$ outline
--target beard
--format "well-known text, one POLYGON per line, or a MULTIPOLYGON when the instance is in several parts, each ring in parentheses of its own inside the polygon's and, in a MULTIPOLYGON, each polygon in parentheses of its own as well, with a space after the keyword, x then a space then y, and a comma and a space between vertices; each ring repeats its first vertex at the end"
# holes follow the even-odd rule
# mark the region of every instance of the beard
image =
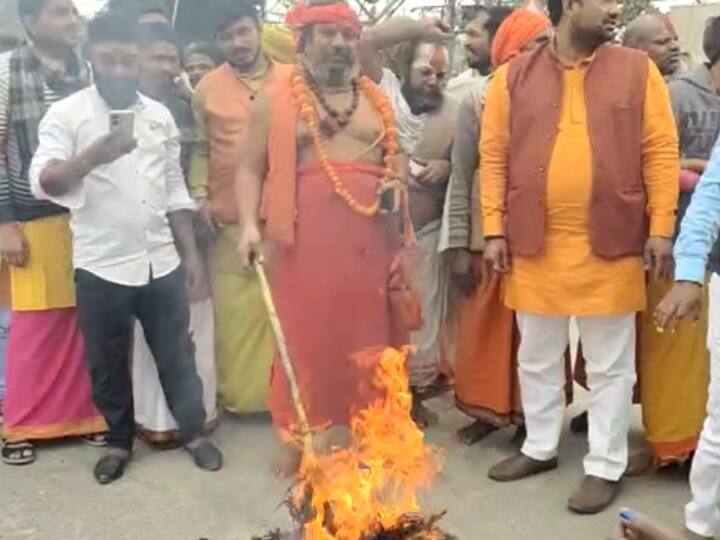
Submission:
POLYGON ((405 83, 402 87, 402 93, 410 108, 412 113, 416 115, 436 111, 443 103, 444 97, 441 92, 430 92, 412 87, 405 83))
POLYGON ((468 63, 468 67, 478 72, 482 75, 488 75, 491 71, 492 66, 490 56, 484 54, 475 57, 468 63))
POLYGON ((107 104, 113 109, 126 109, 135 104, 138 98, 138 89, 139 83, 138 79, 131 79, 114 77, 100 76, 96 70, 95 84, 100 95, 107 104))
POLYGON ((248 52, 247 59, 229 59, 228 62, 236 69, 241 72, 247 71, 253 67, 257 62, 260 56, 261 52, 260 48, 258 48, 253 55, 249 50, 248 52))

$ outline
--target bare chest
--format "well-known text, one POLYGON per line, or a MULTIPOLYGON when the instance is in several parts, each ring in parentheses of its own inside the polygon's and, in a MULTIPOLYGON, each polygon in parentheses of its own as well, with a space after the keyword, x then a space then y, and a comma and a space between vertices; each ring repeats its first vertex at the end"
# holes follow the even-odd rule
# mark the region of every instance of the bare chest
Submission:
MULTIPOLYGON (((382 156, 380 142, 383 135, 382 124, 379 115, 367 98, 361 94, 358 102, 358 106, 347 125, 331 136, 322 135, 322 141, 331 159, 336 160, 354 160, 380 165, 382 156)), ((297 144, 298 152, 301 162, 316 159, 314 144, 308 126, 300 118, 297 131, 298 135, 297 144)), ((352 100, 352 93, 331 95, 327 97, 327 103, 333 109, 342 113, 350 107, 352 100)), ((328 117, 328 112, 316 101, 316 109, 320 121, 328 117)))

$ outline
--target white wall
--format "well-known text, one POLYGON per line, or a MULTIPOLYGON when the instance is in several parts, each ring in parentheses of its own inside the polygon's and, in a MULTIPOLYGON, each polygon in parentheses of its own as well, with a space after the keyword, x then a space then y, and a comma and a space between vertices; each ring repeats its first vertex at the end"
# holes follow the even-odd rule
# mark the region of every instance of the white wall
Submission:
POLYGON ((670 9, 669 15, 675 29, 678 34, 681 45, 684 50, 688 51, 693 61, 696 65, 705 61, 705 56, 702 49, 702 40, 705 24, 708 18, 720 15, 720 3, 706 3, 708 4, 695 5, 675 6, 670 9))

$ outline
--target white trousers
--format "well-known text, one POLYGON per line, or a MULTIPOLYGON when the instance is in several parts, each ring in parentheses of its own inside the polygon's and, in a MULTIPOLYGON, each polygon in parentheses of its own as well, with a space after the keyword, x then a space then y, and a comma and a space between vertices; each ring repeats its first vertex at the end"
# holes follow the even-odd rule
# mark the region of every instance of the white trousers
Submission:
MULTIPOLYGON (((613 481, 619 480, 627 468, 629 426, 632 407, 632 394, 635 381, 635 356, 636 336, 635 313, 618 316, 599 316, 577 317, 577 323, 586 363, 587 379, 591 394, 589 410, 589 452, 584 461, 585 474, 613 481)), ((536 315, 518 312, 517 317, 521 338, 518 355, 519 377, 527 434, 522 453, 531 458, 544 461, 554 458, 557 454, 566 406, 564 389, 565 385, 564 353, 569 344, 569 317, 536 315)))
POLYGON ((702 536, 710 537, 720 530, 720 512, 717 507, 720 502, 720 277, 714 273, 710 282, 709 323, 707 344, 709 349, 711 365, 707 409, 707 415, 693 461, 690 477, 692 500, 685 508, 686 527, 693 532, 702 536))

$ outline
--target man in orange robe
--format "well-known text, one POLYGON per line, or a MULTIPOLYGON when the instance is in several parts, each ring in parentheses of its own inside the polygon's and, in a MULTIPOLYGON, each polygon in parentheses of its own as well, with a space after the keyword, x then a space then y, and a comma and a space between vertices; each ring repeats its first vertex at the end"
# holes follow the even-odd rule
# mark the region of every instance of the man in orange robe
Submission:
MULTIPOLYGON (((259 256, 263 237, 270 242, 271 281, 278 313, 311 427, 317 429, 349 425, 351 413, 372 399, 367 371, 352 358, 360 351, 391 344, 391 321, 388 306, 388 270, 400 244, 400 228, 392 200, 399 196, 394 190, 386 191, 381 203, 379 191, 390 177, 397 178, 397 133, 389 103, 382 92, 369 79, 357 76, 357 51, 361 28, 356 14, 344 3, 328 4, 297 4, 286 20, 298 33, 299 62, 293 66, 275 66, 282 76, 259 95, 250 123, 255 128, 247 143, 237 176, 241 259, 248 265, 259 256)), ((283 430, 296 426, 297 421, 284 370, 276 363, 272 375, 270 405, 274 423, 283 430)), ((287 452, 277 472, 290 473, 297 465, 297 453, 287 452)))
POLYGON ((492 468, 489 475, 496 481, 513 481, 556 468, 564 409, 564 372, 561 357, 569 342, 569 317, 577 318, 592 398, 589 414, 589 453, 584 462, 585 476, 579 489, 569 498, 568 507, 578 513, 597 513, 607 507, 618 494, 627 463, 631 401, 635 375, 635 313, 645 308, 645 264, 658 276, 669 273, 678 191, 678 159, 677 140, 667 88, 656 66, 642 53, 610 44, 621 12, 616 0, 549 1, 549 9, 557 30, 554 42, 518 57, 497 71, 488 89, 481 136, 481 194, 486 257, 497 272, 505 273, 505 304, 516 311, 521 340, 518 356, 519 376, 528 437, 519 453, 492 468))

